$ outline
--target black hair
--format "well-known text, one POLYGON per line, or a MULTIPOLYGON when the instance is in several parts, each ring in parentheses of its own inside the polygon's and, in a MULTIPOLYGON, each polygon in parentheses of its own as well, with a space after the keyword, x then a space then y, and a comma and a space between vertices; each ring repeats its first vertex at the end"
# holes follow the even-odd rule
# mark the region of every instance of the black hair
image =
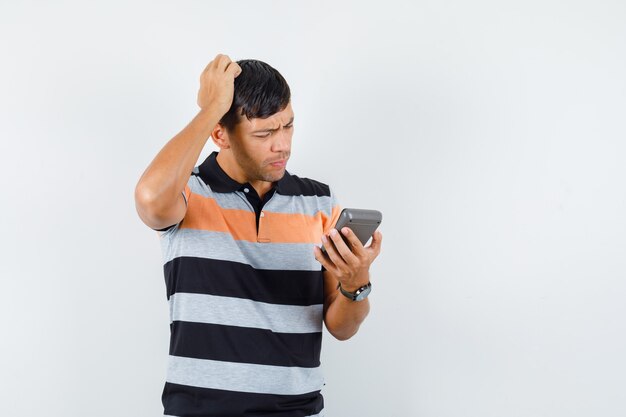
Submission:
POLYGON ((266 118, 286 108, 291 98, 289 86, 281 74, 267 63, 258 60, 248 59, 236 61, 242 71, 234 80, 234 96, 230 109, 222 116, 220 123, 229 132, 233 132, 236 126, 241 120, 240 116, 244 116, 249 119, 254 118, 266 118))

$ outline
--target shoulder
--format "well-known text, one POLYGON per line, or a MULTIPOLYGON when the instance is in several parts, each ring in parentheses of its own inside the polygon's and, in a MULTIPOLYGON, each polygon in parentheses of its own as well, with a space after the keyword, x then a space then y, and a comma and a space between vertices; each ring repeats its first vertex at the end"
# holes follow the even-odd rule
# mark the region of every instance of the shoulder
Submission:
POLYGON ((281 180, 279 185, 281 193, 292 195, 312 196, 323 197, 330 197, 332 192, 331 187, 327 184, 317 180, 305 177, 301 177, 297 175, 289 173, 286 173, 284 178, 281 180))

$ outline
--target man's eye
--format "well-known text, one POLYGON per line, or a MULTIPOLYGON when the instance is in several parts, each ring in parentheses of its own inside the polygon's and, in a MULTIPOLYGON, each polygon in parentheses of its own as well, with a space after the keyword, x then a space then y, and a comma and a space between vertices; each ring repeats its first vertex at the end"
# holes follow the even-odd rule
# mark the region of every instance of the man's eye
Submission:
MULTIPOLYGON (((254 135, 255 137, 262 138, 266 138, 270 136, 273 132, 269 132, 265 135, 254 135)), ((285 125, 284 128, 292 128, 293 126, 293 124, 289 125, 285 125)))

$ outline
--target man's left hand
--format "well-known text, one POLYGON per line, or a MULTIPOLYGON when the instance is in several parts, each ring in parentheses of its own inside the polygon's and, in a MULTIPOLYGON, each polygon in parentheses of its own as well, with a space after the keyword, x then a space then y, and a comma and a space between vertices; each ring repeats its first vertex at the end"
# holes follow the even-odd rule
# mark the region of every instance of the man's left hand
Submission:
POLYGON ((346 291, 353 292, 365 285, 369 282, 369 267, 374 260, 380 253, 382 238, 382 233, 378 230, 373 234, 371 243, 365 248, 350 228, 344 227, 341 232, 348 239, 348 246, 335 228, 331 230, 329 236, 322 235, 322 243, 326 251, 325 255, 320 248, 315 247, 315 258, 334 276, 338 279, 342 286, 346 291))

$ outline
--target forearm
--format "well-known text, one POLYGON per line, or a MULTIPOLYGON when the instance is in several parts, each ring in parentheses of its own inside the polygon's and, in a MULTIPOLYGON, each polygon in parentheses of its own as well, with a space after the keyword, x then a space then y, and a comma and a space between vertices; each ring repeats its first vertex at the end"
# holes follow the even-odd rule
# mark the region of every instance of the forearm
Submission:
POLYGON ((361 324, 365 319, 369 312, 370 308, 369 299, 358 301, 353 301, 346 297, 337 290, 337 293, 327 309, 325 316, 325 321, 327 329, 333 336, 339 340, 346 340, 356 334, 361 324))
POLYGON ((136 187, 136 193, 142 195, 144 199, 150 201, 155 212, 165 208, 174 203, 185 186, 202 150, 216 125, 222 116, 220 112, 208 107, 199 111, 190 123, 186 126, 163 147, 143 173, 136 187))

